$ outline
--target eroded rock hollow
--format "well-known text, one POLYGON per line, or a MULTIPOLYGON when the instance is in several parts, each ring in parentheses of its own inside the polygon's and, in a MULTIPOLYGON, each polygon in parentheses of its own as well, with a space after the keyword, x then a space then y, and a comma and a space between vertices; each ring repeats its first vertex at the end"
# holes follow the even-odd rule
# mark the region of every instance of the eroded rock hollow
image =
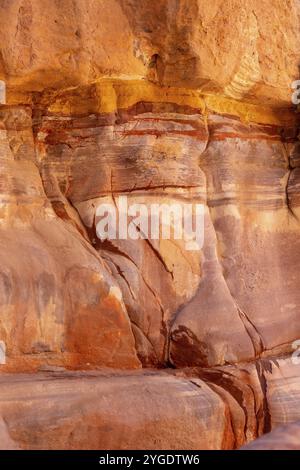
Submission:
POLYGON ((300 7, 298 0, 63 0, 0 0, 0 77, 2 81, 0 115, 0 337, 3 358, 0 367, 0 447, 27 449, 237 449, 282 424, 300 420, 300 367, 296 351, 300 343, 300 166, 299 121, 296 105, 292 105, 293 82, 299 79, 300 7), (129 204, 200 204, 204 206, 204 244, 201 250, 189 250, 181 239, 98 239, 96 211, 100 204, 115 204, 119 196, 126 196, 129 204))

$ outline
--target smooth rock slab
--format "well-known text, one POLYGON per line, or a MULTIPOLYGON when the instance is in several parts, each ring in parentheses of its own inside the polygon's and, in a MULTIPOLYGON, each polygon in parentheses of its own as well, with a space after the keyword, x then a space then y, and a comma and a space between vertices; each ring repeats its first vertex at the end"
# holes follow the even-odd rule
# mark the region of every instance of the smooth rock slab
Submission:
POLYGON ((253 442, 250 444, 242 448, 242 450, 300 450, 300 423, 298 422, 287 426, 283 426, 253 442))
POLYGON ((229 448, 231 444, 230 423, 226 407, 221 398, 199 379, 187 379, 174 377, 162 372, 113 373, 109 369, 107 373, 99 372, 82 373, 60 372, 41 373, 33 375, 1 375, 0 380, 0 407, 1 431, 6 438, 0 441, 0 449, 6 449, 8 445, 28 449, 205 449, 214 449, 229 448))

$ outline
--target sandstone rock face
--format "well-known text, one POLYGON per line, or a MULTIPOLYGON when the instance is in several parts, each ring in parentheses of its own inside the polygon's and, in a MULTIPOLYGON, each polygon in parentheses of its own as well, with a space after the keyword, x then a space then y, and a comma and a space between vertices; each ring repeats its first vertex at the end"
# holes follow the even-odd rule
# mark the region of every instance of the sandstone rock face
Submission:
POLYGON ((300 450, 300 426, 298 422, 292 424, 280 427, 274 431, 258 439, 252 443, 244 447, 242 450, 252 450, 256 451, 261 450, 300 450))
POLYGON ((160 84, 200 89, 208 93, 221 93, 233 99, 261 100, 278 104, 290 104, 290 82, 298 78, 299 52, 298 42, 299 28, 299 6, 296 0, 274 0, 271 5, 269 0, 256 0, 245 4, 238 0, 215 0, 211 2, 204 0, 159 0, 154 3, 149 0, 138 1, 134 0, 65 0, 59 3, 48 0, 2 0, 0 5, 1 43, 0 70, 16 93, 42 91, 47 87, 62 87, 83 84, 107 75, 148 78, 160 84))
POLYGON ((239 447, 280 425, 299 420, 299 367, 291 356, 300 337, 300 295, 298 269, 300 262, 300 173, 299 118, 291 102, 292 82, 298 78, 300 5, 296 0, 274 1, 270 1, 206 0, 62 0, 0 0, 0 78, 7 85, 0 109, 0 337, 6 348, 6 358, 0 366, 0 439, 4 448, 61 448, 93 448, 226 449, 239 447), (97 233, 97 209, 102 203, 117 206, 118 198, 126 196, 128 204, 201 204, 204 208, 204 243, 201 250, 190 250, 183 240, 149 238, 100 240, 97 233), (80 369, 98 372, 67 372, 80 369), (41 409, 36 415, 36 399, 41 409))
POLYGON ((35 154, 32 130, 31 112, 29 108, 4 107, 0 108, 1 136, 0 158, 1 170, 0 184, 1 188, 1 275, 0 279, 1 307, 0 335, 7 347, 8 359, 2 370, 27 370, 46 361, 58 365, 83 366, 89 363, 96 365, 138 367, 139 363, 134 346, 134 340, 129 320, 119 287, 114 281, 100 258, 81 234, 72 226, 65 223, 57 216, 45 194, 35 154))

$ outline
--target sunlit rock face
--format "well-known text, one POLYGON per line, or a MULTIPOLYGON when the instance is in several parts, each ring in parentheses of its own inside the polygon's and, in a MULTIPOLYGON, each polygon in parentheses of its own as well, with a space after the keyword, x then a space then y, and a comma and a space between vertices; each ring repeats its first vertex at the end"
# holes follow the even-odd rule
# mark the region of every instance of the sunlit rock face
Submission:
MULTIPOLYGON (((293 192, 289 160, 290 144, 295 137, 293 130, 273 125, 243 124, 236 119, 211 115, 204 118, 196 108, 183 108, 169 104, 140 103, 136 106, 113 113, 75 117, 44 112, 37 124, 38 157, 46 193, 59 214, 70 204, 78 213, 95 249, 109 264, 122 289, 129 316, 133 322, 138 351, 145 364, 170 362, 180 366, 209 366, 251 359, 282 344, 282 350, 299 336, 298 308, 300 300, 296 272, 300 257, 296 201, 287 197, 293 192), (175 203, 179 198, 206 203, 205 242, 202 252, 191 252, 173 240, 162 240, 158 243, 148 241, 116 240, 101 245, 95 231, 95 210, 103 202, 112 202, 119 194, 128 195, 130 203, 152 201, 175 203), (270 292, 277 292, 271 299, 270 292)), ((57 108, 55 102, 49 109, 57 108)))
POLYGON ((298 79, 300 11, 298 1, 273 1, 270 15, 270 2, 213 1, 83 0, 55 2, 48 0, 0 0, 0 78, 7 86, 0 103, 0 338, 7 351, 0 370, 12 375, 0 377, 0 431, 4 448, 58 448, 62 441, 51 434, 54 424, 59 436, 64 435, 66 448, 188 448, 224 449, 237 448, 284 423, 299 419, 299 362, 291 359, 300 338, 300 295, 298 269, 300 262, 300 158, 298 115, 291 102, 292 82, 298 79), (97 234, 97 208, 102 204, 117 205, 119 197, 126 197, 128 204, 198 204, 204 207, 204 243, 200 250, 190 249, 184 240, 145 238, 101 241, 97 234), (32 422, 36 422, 36 407, 22 405, 29 396, 40 396, 39 385, 46 373, 47 381, 41 400, 41 425, 47 420, 50 432, 32 431, 32 422), (103 369, 107 372, 73 374, 65 370, 103 369), (83 413, 87 431, 77 429, 83 413), (16 375, 43 370, 41 375, 16 375), (148 430, 140 441, 141 429, 148 430), (71 381, 76 377, 76 393, 71 381), (84 412, 76 412, 80 402, 84 412), (102 425, 94 425, 100 415, 102 425))
POLYGON ((274 0, 271 5, 270 0, 259 0, 243 3, 239 0, 179 0, 136 1, 132 0, 65 0, 61 2, 46 0, 2 0, 0 5, 1 43, 0 69, 15 92, 33 91, 43 91, 48 87, 63 87, 87 83, 102 76, 111 76, 135 78, 148 78, 161 85, 186 87, 201 90, 208 93, 220 93, 237 100, 244 99, 284 105, 290 103, 290 90, 291 80, 297 78, 299 59, 298 35, 299 31, 299 6, 296 0, 274 0))
POLYGON ((139 363, 136 355, 131 327, 119 288, 97 254, 79 232, 56 215, 45 193, 36 157, 32 132, 31 109, 23 107, 7 107, 0 108, 1 143, 0 152, 1 178, 1 276, 0 280, 1 306, 0 335, 7 348, 7 364, 1 368, 16 371, 30 369, 44 362, 48 362, 73 367, 89 364, 97 365, 138 367, 139 363))

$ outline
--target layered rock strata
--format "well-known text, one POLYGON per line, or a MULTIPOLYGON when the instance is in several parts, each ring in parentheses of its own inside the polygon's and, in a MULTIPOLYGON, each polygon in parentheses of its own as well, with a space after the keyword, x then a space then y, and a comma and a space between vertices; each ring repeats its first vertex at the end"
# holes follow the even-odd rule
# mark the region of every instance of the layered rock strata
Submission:
POLYGON ((44 108, 42 99, 31 117, 30 107, 2 106, 2 205, 3 249, 8 252, 9 243, 17 245, 13 251, 18 272, 14 272, 14 258, 3 256, 2 269, 3 304, 8 312, 1 317, 2 339, 8 346, 8 370, 15 356, 24 356, 21 360, 28 365, 48 360, 67 365, 75 353, 83 356, 76 365, 139 366, 139 359, 143 365, 210 366, 253 360, 263 354, 285 352, 300 335, 298 318, 299 294, 296 274, 299 254, 298 185, 296 133, 292 120, 283 127, 272 124, 246 124, 235 118, 211 114, 206 115, 199 109, 174 103, 158 103, 140 102, 129 108, 107 113, 84 113, 74 94, 70 97, 68 92, 64 100, 73 100, 74 114, 54 112, 61 96, 44 108), (173 204, 181 201, 205 204, 204 248, 200 251, 189 251, 183 242, 175 240, 112 240, 102 243, 96 235, 96 209, 102 203, 113 203, 121 195, 126 195, 130 204, 155 202, 173 204), (16 326, 16 316, 20 314, 20 302, 25 322, 16 326), (51 240, 52 251, 44 248, 51 240))
POLYGON ((298 113, 291 105, 291 83, 298 78, 299 8, 296 1, 273 1, 272 8, 278 27, 269 18, 270 1, 262 0, 241 5, 239 0, 205 2, 198 0, 137 1, 127 0, 95 1, 1 0, 0 5, 0 78, 6 82, 6 104, 0 104, 0 340, 7 353, 0 366, 0 444, 3 448, 136 449, 236 449, 279 426, 299 419, 299 367, 294 353, 300 337, 300 298, 298 268, 300 261, 300 158, 298 113), (117 205, 118 197, 126 197, 129 204, 202 204, 204 208, 204 244, 201 250, 190 250, 183 240, 152 238, 100 240, 97 234, 97 208, 102 204, 117 205))

